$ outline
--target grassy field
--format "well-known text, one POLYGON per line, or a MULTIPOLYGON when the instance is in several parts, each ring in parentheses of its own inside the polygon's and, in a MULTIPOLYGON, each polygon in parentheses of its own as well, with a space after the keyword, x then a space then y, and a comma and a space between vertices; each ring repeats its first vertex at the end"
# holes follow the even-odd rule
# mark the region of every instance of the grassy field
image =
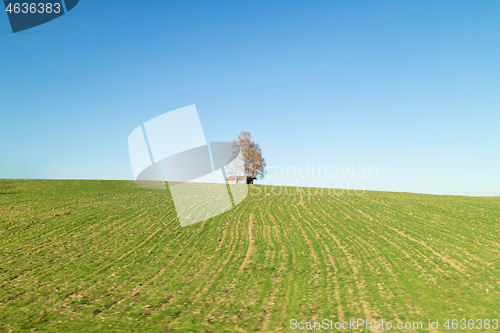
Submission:
MULTIPOLYGON (((180 228, 169 191, 155 191, 138 188, 133 181, 17 180, 0 180, 0 332, 69 332, 290 331, 290 319, 306 322, 328 319, 341 322, 360 318, 373 321, 424 322, 423 332, 428 332, 428 319, 439 320, 439 331, 449 331, 442 326, 447 318, 500 319, 500 197, 483 197, 437 196, 405 193, 367 192, 363 196, 323 192, 309 197, 308 192, 316 189, 279 188, 252 186, 248 197, 237 208, 204 222, 180 228)), ((491 329, 469 329, 461 331, 497 332, 491 329)))

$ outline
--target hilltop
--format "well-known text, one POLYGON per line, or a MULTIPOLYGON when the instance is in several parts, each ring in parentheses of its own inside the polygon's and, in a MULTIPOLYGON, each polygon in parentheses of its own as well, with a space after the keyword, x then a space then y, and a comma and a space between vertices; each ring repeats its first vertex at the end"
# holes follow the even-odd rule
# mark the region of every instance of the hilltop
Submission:
POLYGON ((426 195, 406 193, 366 192, 362 195, 336 194, 324 191, 310 197, 305 189, 251 186, 249 196, 236 208, 204 222, 181 228, 169 192, 140 189, 131 181, 35 180, 0 180, 0 331, 42 331, 77 332, 134 331, 143 332, 196 331, 289 331, 292 318, 301 322, 319 321, 326 318, 339 322, 360 319, 427 323, 428 319, 462 319, 500 319, 500 198, 426 195))

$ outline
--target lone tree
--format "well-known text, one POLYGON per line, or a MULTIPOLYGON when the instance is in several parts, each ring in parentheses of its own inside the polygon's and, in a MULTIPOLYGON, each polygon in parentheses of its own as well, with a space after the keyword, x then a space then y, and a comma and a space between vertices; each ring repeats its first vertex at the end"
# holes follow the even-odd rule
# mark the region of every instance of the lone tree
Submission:
POLYGON ((253 141, 250 132, 245 131, 241 131, 237 138, 233 142, 233 146, 238 148, 242 153, 245 166, 245 175, 248 184, 253 184, 253 182, 258 176, 262 176, 265 174, 265 170, 266 164, 265 160, 262 156, 262 152, 258 144, 253 141))

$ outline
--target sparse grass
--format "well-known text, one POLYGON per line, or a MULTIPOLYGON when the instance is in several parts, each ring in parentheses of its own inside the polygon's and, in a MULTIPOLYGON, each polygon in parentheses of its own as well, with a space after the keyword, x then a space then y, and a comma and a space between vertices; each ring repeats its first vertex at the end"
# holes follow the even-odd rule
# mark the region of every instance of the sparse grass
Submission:
POLYGON ((169 191, 143 190, 130 181, 22 180, 0 180, 0 331, 78 332, 271 331, 288 331, 293 318, 300 321, 365 319, 391 321, 421 321, 427 324, 427 319, 468 318, 500 318, 500 198, 420 195, 405 193, 367 192, 362 196, 328 194, 328 190, 308 198, 308 189, 283 188, 292 194, 270 195, 271 187, 253 186, 248 197, 237 208, 204 222, 180 228, 169 191))

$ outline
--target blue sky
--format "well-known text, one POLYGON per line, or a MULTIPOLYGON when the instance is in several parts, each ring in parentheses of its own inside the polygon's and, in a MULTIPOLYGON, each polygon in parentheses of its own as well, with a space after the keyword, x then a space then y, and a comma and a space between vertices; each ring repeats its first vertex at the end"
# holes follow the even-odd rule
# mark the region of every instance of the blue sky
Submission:
POLYGON ((500 1, 216 1, 154 1, 150 2, 82 0, 74 10, 53 21, 25 32, 11 34, 6 13, 0 13, 0 178, 133 179, 127 144, 128 135, 138 125, 162 113, 195 103, 208 141, 232 141, 242 129, 250 131, 261 147, 270 169, 262 183, 288 185, 357 187, 365 189, 443 194, 500 195, 500 1), (376 166, 378 173, 369 177, 324 177, 312 176, 313 166, 346 171, 376 166), (307 177, 279 174, 279 169, 307 167, 310 172, 307 177))

